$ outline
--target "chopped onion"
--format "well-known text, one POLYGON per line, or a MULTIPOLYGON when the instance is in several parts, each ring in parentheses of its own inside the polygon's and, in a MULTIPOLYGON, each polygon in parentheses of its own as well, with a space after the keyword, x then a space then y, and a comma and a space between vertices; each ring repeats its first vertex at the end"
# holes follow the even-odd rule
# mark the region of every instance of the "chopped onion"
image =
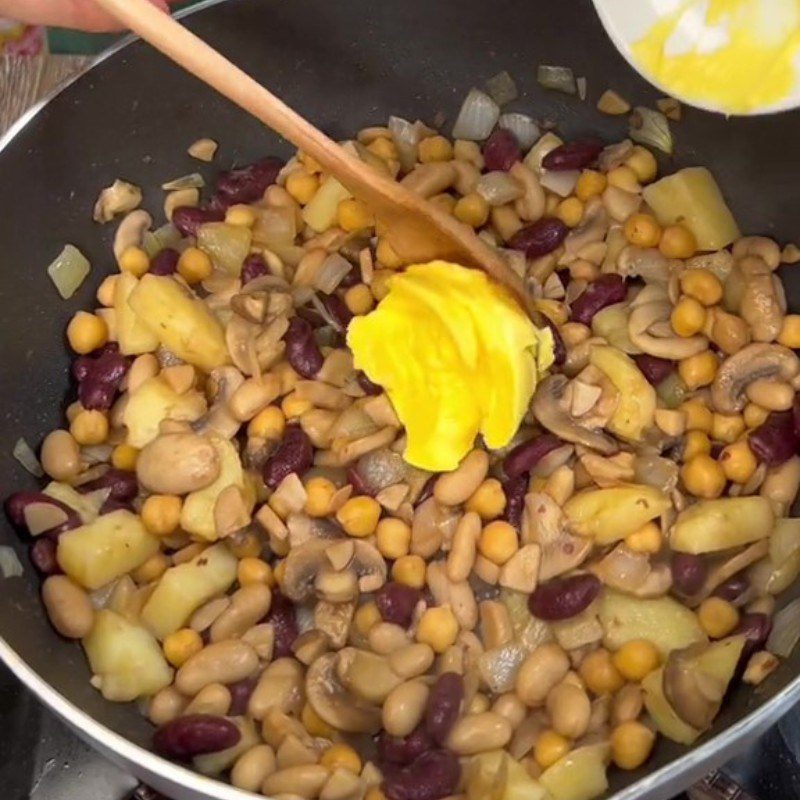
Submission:
POLYGON ((410 171, 414 166, 417 160, 418 147, 421 136, 421 125, 417 123, 412 123, 400 117, 390 116, 388 123, 388 128, 398 152, 401 166, 404 171, 410 171))
POLYGON ((543 187, 562 197, 566 197, 572 193, 580 176, 580 170, 553 171, 542 170, 540 176, 540 182, 543 187))
POLYGON ((547 132, 535 143, 524 159, 524 163, 538 175, 542 172, 541 163, 546 155, 557 147, 563 144, 563 140, 551 132, 547 132))
POLYGON ((489 78, 485 83, 488 93, 495 102, 501 107, 514 100, 519 96, 515 82, 509 73, 505 70, 489 78))
POLYGON ((667 154, 673 154, 673 139, 666 116, 660 112, 639 105, 634 109, 629 121, 629 134, 632 139, 642 144, 649 145, 658 149, 667 154))
POLYGON ((252 238, 250 229, 221 222, 211 222, 201 226, 197 237, 198 247, 210 256, 215 266, 229 276, 239 276, 244 261, 250 252, 252 238))
POLYGON ((293 245, 297 232, 297 221, 293 208, 271 207, 260 211, 253 227, 253 243, 267 248, 276 252, 280 249, 293 245))
POLYGON ((301 512, 305 505, 307 498, 307 494, 302 482, 296 473, 289 473, 281 482, 274 491, 271 499, 274 498, 278 507, 284 507, 295 513, 301 512))
POLYGON ((88 275, 91 268, 88 259, 73 245, 67 244, 62 251, 48 267, 47 272, 63 299, 69 299, 76 292, 88 275))
POLYGON ((337 252, 328 255, 318 270, 314 278, 314 287, 326 294, 331 294, 339 285, 352 268, 350 262, 337 252))
POLYGON ((579 99, 583 101, 586 99, 587 91, 587 79, 583 77, 576 78, 576 83, 579 99))
POLYGON ((573 71, 568 67, 548 65, 539 65, 537 72, 537 80, 540 85, 547 89, 555 90, 574 95, 577 91, 577 87, 573 71))
POLYGON ((24 438, 19 438, 15 444, 12 453, 18 462, 33 476, 39 478, 44 476, 44 472, 40 463, 34 452, 27 443, 24 438))
POLYGON ((500 109, 497 103, 488 95, 480 90, 473 88, 468 94, 462 105, 452 131, 453 138, 480 141, 488 138, 498 121, 500 114, 500 109))
POLYGON ((198 173, 194 173, 185 175, 162 184, 162 189, 166 191, 182 190, 195 188, 200 189, 205 186, 204 178, 198 173))
POLYGON ((657 108, 669 119, 675 121, 680 121, 682 114, 682 109, 680 103, 677 99, 670 97, 666 97, 656 101, 657 108))
POLYGON ((540 136, 540 131, 539 127, 529 116, 519 113, 507 113, 500 116, 498 122, 498 126, 507 130, 513 133, 522 150, 528 150, 536 141, 540 136))
POLYGON ((151 258, 165 248, 179 249, 184 241, 180 233, 171 223, 168 223, 154 231, 146 231, 143 236, 142 243, 143 248, 151 258))
POLYGON ((89 465, 109 463, 113 447, 110 445, 92 445, 81 448, 81 459, 89 465))
POLYGON ((329 312, 324 304, 313 291, 309 299, 315 310, 325 322, 327 326, 332 328, 339 333, 344 332, 341 326, 329 312))
POLYGON ((0 547, 0 572, 4 578, 18 577, 23 575, 24 572, 22 564, 13 549, 10 546, 4 545, 0 547))
POLYGON ((633 592, 644 583, 651 571, 651 566, 647 555, 635 552, 623 545, 619 545, 598 562, 592 566, 592 571, 604 584, 616 589, 623 591, 633 592))
POLYGON ((631 108, 631 104, 615 91, 611 89, 606 89, 597 102, 597 109, 602 113, 615 116, 625 114, 629 112, 631 108))
POLYGON ((508 173, 503 171, 494 171, 482 175, 476 184, 475 191, 483 197, 491 207, 500 206, 520 198, 524 193, 524 189, 520 182, 508 173))
POLYGON ((795 646, 800 639, 800 597, 776 613, 773 619, 773 627, 765 647, 772 653, 783 658, 789 658, 795 646))

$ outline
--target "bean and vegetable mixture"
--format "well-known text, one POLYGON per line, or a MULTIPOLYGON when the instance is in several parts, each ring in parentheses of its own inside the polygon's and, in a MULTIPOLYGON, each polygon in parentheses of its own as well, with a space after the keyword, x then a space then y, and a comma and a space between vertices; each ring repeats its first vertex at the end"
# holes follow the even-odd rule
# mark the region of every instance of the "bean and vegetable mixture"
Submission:
MULTIPOLYGON (((382 302, 405 267, 368 208, 301 151, 285 165, 273 158, 221 174, 211 192, 197 173, 165 183, 167 224, 156 228, 136 186, 120 180, 103 192, 94 213, 100 223, 121 216, 113 244, 118 270, 99 285, 97 310, 77 312, 67 328, 77 392, 62 428, 46 435, 39 455, 48 485, 7 499, 10 521, 32 537, 31 560, 43 576, 42 599, 58 633, 82 643, 97 689, 110 701, 136 701, 155 727, 154 750, 249 791, 287 800, 591 799, 607 790, 606 769, 633 770, 646 763, 659 734, 688 746, 710 728, 731 683, 760 684, 800 638, 797 605, 775 612, 776 599, 800 573, 800 521, 787 516, 800 484, 799 316, 789 315, 777 268, 800 254, 761 236, 742 236, 710 172, 698 166, 658 179, 655 155, 634 142, 564 141, 529 124, 451 140, 423 124, 392 118, 388 126, 364 129, 346 147, 370 165, 423 194, 505 252, 531 294, 552 355, 509 445, 489 451, 479 436, 455 470, 435 474, 405 461, 406 434, 387 391, 355 366, 347 326, 382 302)), ((67 295, 86 270, 73 247, 50 269, 67 295)), ((191 145, 192 156, 211 162, 218 145, 207 138, 191 145)))

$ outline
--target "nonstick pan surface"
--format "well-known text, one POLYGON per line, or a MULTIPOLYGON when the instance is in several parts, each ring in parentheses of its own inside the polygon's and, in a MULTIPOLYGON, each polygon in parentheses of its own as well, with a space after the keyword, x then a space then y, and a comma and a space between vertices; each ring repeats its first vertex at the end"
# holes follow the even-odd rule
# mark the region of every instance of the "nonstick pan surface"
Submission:
MULTIPOLYGON (((20 435, 33 444, 59 423, 67 397, 68 356, 62 339, 66 322, 77 309, 93 307, 96 286, 111 269, 112 226, 98 227, 90 218, 98 190, 120 176, 146 188, 144 207, 160 214, 163 181, 199 169, 186 154, 187 145, 204 135, 220 141, 219 167, 245 163, 266 154, 290 155, 288 145, 138 41, 116 51, 46 104, 33 118, 10 133, 0 151, 0 462, 3 495, 34 483, 10 455, 20 435), (46 267, 67 241, 79 247, 93 263, 92 276, 69 302, 61 301, 46 274, 46 267)), ((451 123, 467 90, 504 69, 515 78, 521 97, 509 107, 555 123, 566 138, 595 134, 614 142, 625 136, 625 120, 601 116, 593 106, 604 89, 611 87, 637 104, 653 104, 658 95, 631 70, 604 35, 590 1, 448 0, 351 0, 336 4, 320 0, 233 0, 207 3, 184 22, 334 137, 346 138, 365 125, 382 124, 390 114, 431 121, 441 111, 451 123), (587 101, 541 90, 534 77, 539 63, 567 65, 588 79, 587 101)), ((38 598, 38 579, 27 560, 26 544, 2 521, 0 543, 13 545, 26 567, 25 575, 0 584, 0 655, 31 688, 97 747, 172 797, 241 797, 235 789, 200 777, 145 752, 152 731, 134 706, 106 703, 92 687, 80 647, 60 640, 47 623, 38 598)), ((684 120, 674 126, 676 154, 662 165, 664 170, 703 164, 714 172, 743 230, 790 241, 800 238, 800 115, 796 112, 764 117, 733 119, 686 109, 684 120)), ((690 751, 661 740, 645 771, 613 776, 615 798, 668 798, 731 755, 800 698, 800 653, 796 653, 761 688, 736 691, 712 730, 690 751)), ((784 269, 790 306, 800 308, 800 267, 784 269)), ((199 165, 210 179, 215 167, 199 165)))

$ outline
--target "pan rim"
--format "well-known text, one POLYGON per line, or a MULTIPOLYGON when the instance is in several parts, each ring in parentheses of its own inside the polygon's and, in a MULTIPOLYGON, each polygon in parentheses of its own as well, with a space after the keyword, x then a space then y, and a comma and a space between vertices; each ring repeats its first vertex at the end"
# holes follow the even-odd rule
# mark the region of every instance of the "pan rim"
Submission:
MULTIPOLYGON (((135 743, 98 721, 87 712, 73 703, 40 676, 4 638, 0 635, 0 659, 21 682, 86 741, 106 755, 111 753, 161 781, 218 800, 246 800, 257 796, 168 760, 135 743)), ((800 673, 770 699, 747 714, 740 720, 657 770, 649 773, 634 783, 608 796, 607 800, 633 800, 669 774, 675 780, 690 775, 698 779, 747 745, 749 737, 759 734, 783 716, 800 698, 800 673)), ((19 118, 0 138, 0 157, 12 142, 37 116, 52 101, 80 78, 139 39, 136 35, 127 35, 101 53, 76 75, 53 89, 19 118)), ((230 0, 203 0, 196 5, 178 12, 174 16, 181 19, 230 0)))

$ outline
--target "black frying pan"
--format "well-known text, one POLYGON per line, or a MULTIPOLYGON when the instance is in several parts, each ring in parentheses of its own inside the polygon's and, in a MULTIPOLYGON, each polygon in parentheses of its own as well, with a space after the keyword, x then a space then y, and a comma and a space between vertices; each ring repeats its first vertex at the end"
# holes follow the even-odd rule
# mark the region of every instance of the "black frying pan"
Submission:
MULTIPOLYGON (((100 228, 90 220, 98 190, 120 176, 146 187, 145 208, 161 209, 161 181, 198 169, 184 151, 200 135, 221 141, 218 164, 245 163, 270 152, 288 156, 290 147, 140 42, 110 56, 43 107, 29 123, 12 132, 0 153, 0 366, 0 462, 3 495, 33 482, 10 455, 14 442, 22 434, 33 444, 59 423, 66 398, 68 360, 62 337, 66 322, 77 309, 93 306, 95 288, 112 268, 110 244, 114 226, 100 228), (44 270, 66 241, 76 244, 93 262, 92 276, 70 302, 61 302, 44 270)), ((638 104, 652 104, 659 95, 634 73, 606 38, 589 0, 562 0, 556 3, 513 0, 351 0, 336 4, 319 0, 232 0, 207 6, 185 20, 190 27, 335 138, 346 138, 365 125, 383 123, 390 114, 431 121, 441 111, 452 121, 467 90, 504 69, 514 77, 522 95, 510 107, 556 123, 566 139, 594 133, 614 142, 625 136, 625 120, 599 115, 593 104, 608 86, 638 104), (541 90, 534 77, 539 63, 568 65, 589 80, 587 101, 541 90)), ((149 745, 151 728, 134 707, 107 703, 92 687, 80 647, 61 641, 48 624, 40 606, 37 576, 27 567, 25 577, 1 582, 0 592, 0 654, 37 694, 104 752, 174 798, 243 796, 232 788, 203 779, 138 749, 149 745)), ((677 155, 662 166, 665 170, 704 164, 714 172, 743 230, 791 242, 799 233, 800 113, 732 119, 686 109, 684 121, 674 125, 677 155)), ((711 731, 690 752, 661 740, 645 771, 613 777, 616 798, 667 798, 735 752, 800 697, 798 653, 756 691, 738 691, 711 731)), ((27 566, 26 544, 3 522, 0 542, 12 545, 27 566)), ((800 307, 800 277, 788 268, 783 276, 792 306, 800 307)))

